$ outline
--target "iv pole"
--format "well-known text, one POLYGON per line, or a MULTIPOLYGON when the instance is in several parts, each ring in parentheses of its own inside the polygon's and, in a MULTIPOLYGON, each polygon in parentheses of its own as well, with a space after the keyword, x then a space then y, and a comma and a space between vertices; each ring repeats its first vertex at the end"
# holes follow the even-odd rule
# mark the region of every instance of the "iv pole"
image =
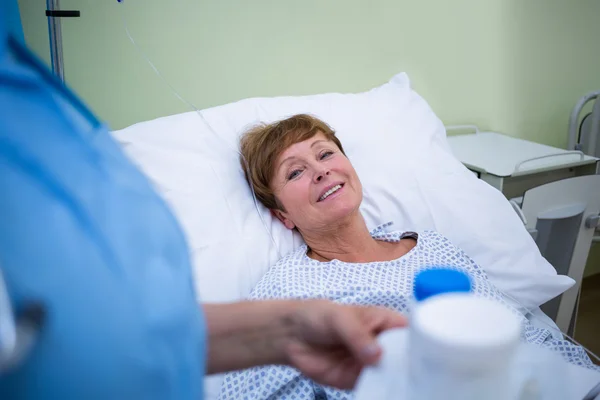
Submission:
POLYGON ((63 56, 62 39, 61 22, 60 18, 65 17, 80 17, 80 11, 74 11, 60 10, 60 0, 46 0, 46 15, 48 19, 48 25, 50 48, 52 72, 64 83, 64 71, 63 56))

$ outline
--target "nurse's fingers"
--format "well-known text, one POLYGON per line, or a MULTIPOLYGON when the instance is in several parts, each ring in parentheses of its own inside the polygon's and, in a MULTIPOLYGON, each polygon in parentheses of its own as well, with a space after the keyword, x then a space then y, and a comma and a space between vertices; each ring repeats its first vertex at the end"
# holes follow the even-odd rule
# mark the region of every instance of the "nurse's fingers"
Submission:
POLYGON ((407 324, 406 318, 394 311, 378 307, 343 307, 344 309, 334 314, 332 320, 333 328, 355 359, 366 365, 371 365, 379 361, 381 354, 381 349, 377 341, 377 335, 386 330, 403 327, 407 324))

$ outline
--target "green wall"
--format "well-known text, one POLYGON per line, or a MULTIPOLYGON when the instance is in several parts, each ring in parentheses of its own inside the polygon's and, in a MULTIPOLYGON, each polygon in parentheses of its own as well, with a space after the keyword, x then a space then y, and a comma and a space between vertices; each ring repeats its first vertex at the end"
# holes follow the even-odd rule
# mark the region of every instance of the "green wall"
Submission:
MULTIPOLYGON (((127 38, 123 23, 124 17, 135 40, 166 78, 186 99, 203 108, 255 96, 296 95, 335 91, 361 91, 383 83, 398 71, 407 71, 417 90, 446 124, 474 123, 484 128, 560 147, 566 146, 568 116, 577 99, 589 91, 600 89, 600 54, 598 50, 600 2, 596 0, 292 0, 172 0, 125 0, 121 5, 115 0, 61 0, 62 9, 81 9, 81 18, 62 20, 66 80, 112 128, 121 128, 139 121, 188 110, 156 76, 127 38)), ((44 0, 19 0, 26 40, 43 58, 48 59, 48 40, 44 0)), ((600 257, 596 250, 593 264, 600 273, 600 257)))

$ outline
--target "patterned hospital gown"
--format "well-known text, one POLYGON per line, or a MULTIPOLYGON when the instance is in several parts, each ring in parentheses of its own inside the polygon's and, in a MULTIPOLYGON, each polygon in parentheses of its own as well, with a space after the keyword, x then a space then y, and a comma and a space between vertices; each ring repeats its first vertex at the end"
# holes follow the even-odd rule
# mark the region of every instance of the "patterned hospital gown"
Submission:
MULTIPOLYGON (((410 232, 386 232, 389 223, 376 228, 371 234, 375 239, 393 242, 409 237, 417 239, 417 244, 412 250, 398 259, 386 262, 346 263, 338 260, 319 262, 308 257, 306 244, 284 257, 266 273, 250 295, 250 299, 329 299, 342 304, 374 305, 388 307, 402 313, 407 313, 413 291, 414 276, 421 270, 435 266, 455 268, 465 272, 471 277, 474 294, 494 299, 508 305, 500 292, 489 281, 484 271, 460 249, 439 233, 428 231, 418 234, 410 232)), ((296 400, 311 399, 345 400, 353 398, 352 393, 322 386, 305 377, 298 370, 284 366, 265 366, 225 374, 219 400, 242 399, 296 400)), ((550 330, 535 328, 520 312, 514 309, 523 320, 522 340, 556 350, 571 363, 594 369, 596 368, 582 348, 564 340, 554 339, 550 330)))

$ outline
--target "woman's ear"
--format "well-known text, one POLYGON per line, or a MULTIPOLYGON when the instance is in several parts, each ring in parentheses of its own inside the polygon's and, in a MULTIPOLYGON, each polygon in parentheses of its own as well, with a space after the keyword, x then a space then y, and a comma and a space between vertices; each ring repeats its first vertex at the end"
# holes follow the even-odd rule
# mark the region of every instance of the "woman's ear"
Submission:
POLYGON ((280 210, 277 210, 271 209, 271 214, 281 221, 286 227, 286 228, 291 230, 295 228, 295 224, 289 219, 285 216, 285 213, 280 210))

